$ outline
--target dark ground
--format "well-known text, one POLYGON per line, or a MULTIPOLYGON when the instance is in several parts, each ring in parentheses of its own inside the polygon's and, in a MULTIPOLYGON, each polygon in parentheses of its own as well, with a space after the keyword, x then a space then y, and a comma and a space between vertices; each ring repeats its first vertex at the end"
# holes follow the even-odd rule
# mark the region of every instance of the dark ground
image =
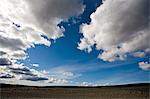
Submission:
POLYGON ((43 87, 23 86, 17 85, 13 85, 1 84, 0 91, 0 99, 150 99, 150 84, 146 84, 146 83, 144 84, 132 84, 128 85, 110 86, 106 86, 100 87, 102 86, 96 87, 86 87, 68 86, 61 86, 43 87))

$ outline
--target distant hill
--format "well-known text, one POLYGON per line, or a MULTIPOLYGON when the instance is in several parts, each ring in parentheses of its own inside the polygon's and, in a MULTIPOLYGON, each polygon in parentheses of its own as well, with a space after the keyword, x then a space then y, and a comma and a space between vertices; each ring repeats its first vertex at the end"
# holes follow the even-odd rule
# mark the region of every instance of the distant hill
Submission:
POLYGON ((5 84, 0 84, 0 94, 1 98, 0 99, 150 99, 150 83, 143 83, 139 84, 131 84, 125 85, 107 86, 96 86, 98 87, 90 86, 47 86, 43 87, 33 86, 15 85, 5 84))

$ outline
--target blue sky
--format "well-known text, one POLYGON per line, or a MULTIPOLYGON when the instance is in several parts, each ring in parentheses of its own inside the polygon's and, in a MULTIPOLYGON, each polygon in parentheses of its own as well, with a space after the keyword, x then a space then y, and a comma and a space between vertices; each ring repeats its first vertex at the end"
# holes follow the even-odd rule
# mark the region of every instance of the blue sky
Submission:
POLYGON ((62 67, 62 68, 71 70, 71 72, 82 74, 82 76, 74 79, 75 81, 80 82, 90 82, 94 83, 98 82, 104 84, 102 83, 106 83, 105 80, 108 82, 115 84, 126 83, 135 83, 149 81, 149 76, 148 78, 149 72, 147 71, 142 71, 142 70, 138 68, 138 62, 143 61, 147 61, 149 57, 143 58, 137 58, 129 57, 124 61, 109 62, 101 61, 103 60, 97 58, 97 56, 99 52, 95 50, 90 53, 85 52, 78 49, 77 48, 77 44, 82 36, 83 35, 79 32, 79 28, 80 24, 85 23, 90 23, 90 17, 89 17, 92 12, 96 10, 97 6, 99 6, 101 2, 100 0, 85 0, 84 2, 87 7, 84 12, 83 14, 78 17, 72 18, 67 22, 62 22, 60 25, 64 27, 66 30, 64 33, 64 37, 58 39, 52 43, 51 47, 46 47, 42 45, 37 46, 34 48, 29 49, 27 52, 29 56, 30 61, 28 63, 28 59, 25 63, 28 65, 33 63, 37 63, 41 65, 36 69, 43 70, 49 70, 52 68, 62 67), (78 69, 72 70, 72 69, 76 68, 78 69), (73 20, 74 21, 76 22, 74 24, 73 20), (102 82, 99 81, 103 80, 102 81, 102 82))
MULTIPOLYGON (((87 51, 81 50, 77 48, 79 46, 80 40, 80 39, 84 38, 84 36, 81 32, 79 27, 83 24, 90 24, 91 20, 92 20, 90 17, 92 13, 96 11, 97 7, 98 7, 102 4, 102 0, 84 0, 83 3, 85 7, 84 12, 77 16, 75 16, 69 17, 67 21, 63 21, 57 25, 60 27, 62 27, 66 30, 63 33, 64 36, 57 39, 56 40, 48 39, 47 36, 43 36, 47 39, 51 41, 51 43, 50 47, 40 44, 38 44, 33 47, 28 48, 25 52, 28 56, 29 57, 23 60, 17 60, 17 61, 22 63, 29 68, 35 69, 35 70, 46 73, 50 76, 54 76, 54 77, 67 80, 68 81, 67 85, 72 84, 76 85, 77 84, 81 85, 87 83, 85 84, 94 85, 117 84, 138 83, 150 82, 149 74, 149 70, 143 70, 139 67, 139 63, 142 62, 148 62, 148 63, 145 64, 149 64, 149 59, 149 54, 148 54, 143 57, 135 57, 133 56, 129 53, 127 53, 127 57, 123 60, 117 60, 110 62, 111 61, 106 61, 103 59, 98 58, 99 53, 103 53, 103 49, 97 50, 96 48, 96 44, 92 46, 92 50, 89 54, 87 51), (40 66, 33 66, 33 64, 37 64, 40 66), (66 75, 62 76, 63 73, 67 73, 66 75)), ((101 27, 101 25, 98 26, 101 27)), ((142 51, 144 50, 139 50, 142 51)))

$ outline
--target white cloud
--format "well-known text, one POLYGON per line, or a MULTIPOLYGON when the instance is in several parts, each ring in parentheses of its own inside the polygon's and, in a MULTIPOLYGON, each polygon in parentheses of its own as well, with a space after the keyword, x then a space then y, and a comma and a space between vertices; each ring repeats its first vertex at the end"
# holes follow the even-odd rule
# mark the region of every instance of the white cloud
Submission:
POLYGON ((65 84, 69 81, 68 80, 64 78, 64 79, 60 77, 61 78, 57 77, 56 77, 52 75, 46 74, 42 72, 40 72, 34 69, 32 69, 26 66, 23 65, 25 64, 17 64, 13 63, 10 65, 0 65, 0 79, 6 80, 4 79, 6 79, 11 81, 12 79, 15 84, 15 81, 24 81, 26 82, 31 81, 32 83, 35 82, 43 82, 43 84, 47 83, 52 84, 65 84))
POLYGON ((62 36, 63 36, 63 31, 64 31, 63 27, 59 27, 58 25, 61 21, 65 21, 71 17, 72 16, 77 16, 83 12, 84 8, 83 3, 82 5, 82 0, 77 0, 73 1, 67 0, 59 1, 61 0, 31 0, 20 0, 22 1, 14 0, 13 1, 7 0, 1 0, 0 5, 0 51, 5 51, 8 55, 9 57, 14 58, 14 56, 19 57, 16 55, 12 56, 12 54, 17 52, 21 52, 22 50, 22 54, 20 53, 19 56, 25 56, 25 50, 31 47, 34 47, 35 44, 43 44, 47 46, 50 46, 50 41, 41 36, 43 35, 46 36, 50 39, 56 39, 62 36))
POLYGON ((105 0, 101 6, 97 8, 96 12, 94 12, 91 16, 91 22, 89 25, 85 24, 84 23, 81 27, 81 31, 83 34, 84 38, 82 38, 80 43, 78 45, 78 49, 83 50, 87 50, 88 52, 92 51, 92 46, 96 45, 96 49, 98 50, 102 50, 103 52, 98 55, 98 58, 102 59, 105 61, 109 61, 122 60, 126 59, 127 55, 129 54, 133 55, 134 52, 134 56, 138 56, 139 58, 139 53, 136 53, 136 52, 143 51, 142 55, 140 52, 140 56, 144 56, 144 54, 146 54, 150 52, 150 32, 149 34, 150 28, 148 27, 148 23, 150 22, 149 18, 150 16, 148 10, 148 0, 105 0))
POLYGON ((88 82, 83 82, 82 81, 81 86, 90 86, 92 84, 88 82))
POLYGON ((63 72, 62 74, 65 76, 73 76, 75 75, 71 72, 63 72))
POLYGON ((9 0, 2 0, 0 4, 1 8, 0 13, 1 11, 2 16, 3 16, 11 20, 15 23, 19 24, 22 26, 26 26, 31 27, 34 29, 43 33, 50 38, 58 38, 63 35, 62 33, 63 29, 62 29, 57 26, 62 20, 66 20, 70 17, 72 16, 76 16, 82 13, 84 8, 84 7, 82 4, 82 0, 77 0, 73 1, 67 0, 59 1, 61 0, 31 0, 24 0, 20 1, 16 0, 11 1, 9 0))
POLYGON ((143 70, 150 70, 150 63, 146 62, 139 62, 139 67, 143 70))
POLYGON ((1 68, 0 72, 0 76, 1 74, 6 75, 11 75, 12 78, 15 78, 19 80, 25 79, 28 80, 33 80, 31 79, 35 80, 35 79, 39 80, 43 80, 45 78, 46 80, 46 77, 41 73, 33 69, 31 69, 27 67, 22 64, 17 64, 13 63, 10 65, 2 65, 4 66, 0 65, 0 70, 1 68))
MULTIPOLYGON (((26 50, 32 47, 35 47, 35 45, 42 44, 46 46, 50 46, 51 44, 50 40, 47 39, 56 39, 62 37, 65 30, 63 27, 58 26, 61 21, 67 21, 70 17, 75 16, 77 16, 83 12, 84 8, 84 6, 82 0, 30 0, 1 0, 0 3, 0 69, 0 77, 4 77, 22 80, 45 80, 47 79, 42 76, 45 75, 35 70, 19 64, 18 63, 17 64, 18 60, 29 58, 26 52, 26 50), (27 71, 21 70, 20 66, 25 68, 29 70, 27 71), (9 66, 4 66, 7 65, 9 61, 13 63, 8 65, 11 65, 9 66), (15 69, 13 68, 17 66, 19 66, 15 69), (3 67, 1 66, 4 65, 3 67)), ((65 80, 57 78, 52 82, 65 82, 65 80)), ((37 64, 35 65, 34 63, 34 66, 38 66, 37 64)), ((47 81, 50 79, 49 76, 47 81)))
POLYGON ((36 63, 32 64, 33 67, 39 67, 39 64, 34 64, 36 63))
POLYGON ((98 84, 90 82, 82 82, 81 81, 80 86, 98 86, 98 84))
POLYGON ((64 80, 69 80, 70 81, 71 80, 79 77, 82 76, 79 72, 73 70, 71 70, 75 67, 71 68, 72 66, 67 67, 69 66, 56 66, 58 67, 51 68, 51 69, 47 71, 43 71, 49 74, 50 75, 52 75, 52 77, 57 78, 66 79, 64 80))

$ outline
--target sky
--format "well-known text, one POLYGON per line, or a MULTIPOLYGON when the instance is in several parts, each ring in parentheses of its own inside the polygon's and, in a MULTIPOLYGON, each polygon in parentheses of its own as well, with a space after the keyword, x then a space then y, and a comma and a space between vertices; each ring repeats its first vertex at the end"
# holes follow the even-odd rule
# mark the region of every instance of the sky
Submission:
POLYGON ((115 85, 137 83, 150 83, 150 55, 150 46, 149 19, 148 0, 98 0, 27 0, 21 0, 23 1, 15 0, 12 1, 8 0, 1 0, 0 3, 0 83, 19 84, 25 85, 42 86, 63 85, 67 86, 71 85, 76 86, 96 86, 115 85))

